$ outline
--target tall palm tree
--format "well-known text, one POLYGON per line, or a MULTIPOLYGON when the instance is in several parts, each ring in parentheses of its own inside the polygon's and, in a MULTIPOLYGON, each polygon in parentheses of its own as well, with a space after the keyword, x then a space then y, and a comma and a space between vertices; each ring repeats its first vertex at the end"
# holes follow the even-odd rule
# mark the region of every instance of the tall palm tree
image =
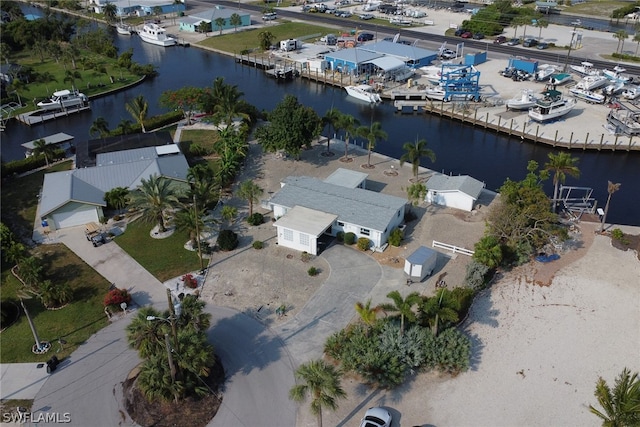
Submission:
POLYGON ((187 179, 190 184, 190 190, 188 194, 190 198, 196 197, 196 201, 198 205, 206 209, 212 208, 213 203, 217 201, 219 197, 219 185, 216 179, 215 172, 208 164, 198 164, 188 169, 187 179))
POLYGON ((610 181, 608 181, 608 186, 607 190, 608 192, 608 196, 602 220, 601 221, 601 225, 600 232, 602 233, 604 230, 604 226, 606 222, 606 218, 608 213, 610 202, 611 197, 613 193, 617 192, 620 189, 621 183, 613 183, 610 181))
POLYGON ((336 128, 345 130, 345 153, 344 158, 347 159, 348 157, 348 147, 351 136, 355 136, 360 125, 360 122, 353 116, 349 114, 342 114, 338 121, 336 128))
POLYGON ((103 138, 109 135, 110 131, 109 130, 109 125, 107 121, 104 117, 100 116, 93 121, 88 133, 92 136, 96 134, 103 138))
POLYGON ((382 310, 379 306, 371 307, 371 299, 367 299, 366 303, 358 302, 355 305, 355 309, 364 323, 370 326, 374 325, 376 321, 377 317, 377 313, 382 310))
POLYGON ((624 30, 620 30, 613 34, 613 38, 617 39, 618 43, 617 45, 616 52, 617 53, 622 50, 623 50, 624 46, 624 40, 625 40, 629 37, 628 33, 624 30), (622 42, 622 49, 620 46, 622 42))
POLYGON ((188 231, 192 248, 196 248, 198 243, 196 239, 199 239, 198 233, 205 231, 206 226, 203 220, 201 210, 197 210, 193 204, 184 204, 180 210, 176 212, 174 220, 175 220, 176 229, 188 231))
POLYGON ((591 412, 601 418, 603 422, 602 426, 611 427, 617 427, 636 426, 640 425, 640 379, 637 372, 632 374, 628 368, 624 368, 621 374, 616 378, 613 390, 609 387, 604 379, 600 377, 596 385, 596 389, 594 394, 603 410, 602 412, 591 405, 589 407, 591 412))
POLYGON ((106 20, 108 24, 113 24, 111 23, 115 22, 117 11, 117 6, 113 3, 107 2, 105 6, 102 8, 105 19, 106 20))
POLYGON ((300 365, 295 374, 297 379, 303 382, 296 385, 290 390, 289 395, 291 399, 297 402, 305 401, 309 396, 311 399, 311 412, 317 416, 318 427, 322 427, 322 408, 333 410, 337 409, 337 399, 346 397, 346 393, 342 388, 340 384, 341 374, 334 366, 327 363, 322 360, 314 360, 304 364, 300 365))
POLYGON ((541 38, 541 33, 543 28, 547 28, 549 24, 548 20, 546 19, 542 19, 542 18, 536 20, 536 25, 539 29, 539 38, 541 38))
POLYGON ((337 132, 338 128, 338 124, 341 120, 342 114, 337 108, 332 108, 328 110, 322 118, 322 124, 323 128, 328 126, 330 131, 327 141, 327 152, 331 151, 330 150, 330 143, 332 136, 332 131, 337 132))
POLYGON ((142 130, 142 134, 146 132, 144 124, 148 111, 148 103, 145 99, 143 95, 139 95, 126 105, 126 109, 131 115, 138 124, 140 124, 142 130))
POLYGON ((382 124, 379 122, 373 122, 369 127, 363 126, 357 129, 357 133, 358 135, 368 140, 368 152, 367 167, 371 167, 370 159, 372 150, 375 148, 377 140, 385 140, 388 138, 388 134, 382 129, 382 124))
POLYGON ((44 139, 39 139, 34 142, 34 147, 33 152, 36 156, 41 154, 44 155, 47 168, 49 165, 49 158, 53 158, 53 154, 54 150, 53 146, 51 144, 47 144, 44 139))
POLYGON ((421 316, 423 318, 424 322, 431 326, 433 334, 437 337, 439 325, 445 322, 455 323, 459 320, 458 311, 460 309, 460 305, 458 301, 447 289, 442 288, 437 291, 435 296, 429 298, 425 298, 419 308, 421 316))
POLYGON ((142 179, 141 183, 135 191, 131 193, 130 203, 130 207, 141 210, 143 220, 149 222, 157 222, 160 232, 164 232, 167 230, 165 222, 165 212, 177 206, 178 200, 171 187, 171 180, 157 175, 152 175, 148 180, 142 179))
POLYGON ((427 143, 426 139, 417 140, 417 137, 415 143, 408 142, 404 143, 403 148, 405 152, 400 158, 400 166, 402 167, 405 162, 410 162, 412 165, 412 170, 414 177, 414 181, 418 181, 418 174, 421 157, 428 157, 434 163, 436 159, 435 153, 430 149, 426 147, 427 143))
POLYGON ((253 215, 253 205, 258 202, 260 197, 265 191, 251 180, 247 180, 242 182, 240 186, 237 191, 236 195, 240 198, 247 201, 249 204, 249 216, 253 215))
POLYGON ((230 26, 231 24, 234 28, 234 32, 237 32, 237 27, 242 24, 242 19, 240 15, 236 13, 233 13, 230 17, 230 26))
POLYGON ((380 305, 380 308, 386 312, 388 311, 392 312, 394 317, 401 317, 400 337, 404 334, 405 317, 409 322, 414 322, 416 319, 416 315, 413 311, 413 307, 422 301, 418 292, 411 293, 405 298, 402 297, 398 290, 394 290, 387 294, 387 297, 391 299, 394 303, 385 303, 380 305))
POLYGON ((564 184, 567 174, 573 177, 579 177, 580 171, 576 165, 580 159, 571 156, 568 152, 560 152, 557 154, 549 153, 548 155, 549 161, 544 166, 544 171, 553 172, 554 195, 553 198, 553 212, 556 212, 559 184, 564 184))

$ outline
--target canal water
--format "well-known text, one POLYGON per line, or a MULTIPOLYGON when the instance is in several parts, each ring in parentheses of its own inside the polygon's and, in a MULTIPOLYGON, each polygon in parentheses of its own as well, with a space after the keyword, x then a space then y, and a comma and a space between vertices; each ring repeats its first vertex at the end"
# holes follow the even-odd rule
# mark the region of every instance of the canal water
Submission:
MULTIPOLYGON (((553 150, 549 147, 529 143, 426 114, 398 114, 389 102, 373 107, 347 97, 344 90, 298 79, 289 83, 279 83, 269 78, 260 70, 237 64, 232 58, 195 48, 174 47, 164 48, 143 43, 137 36, 119 36, 114 32, 114 41, 120 52, 133 48, 135 62, 152 63, 158 68, 159 76, 126 91, 92 101, 90 111, 31 127, 13 122, 2 135, 2 160, 21 159, 24 154, 22 143, 59 132, 71 134, 78 140, 90 138, 89 129, 96 117, 104 117, 114 129, 122 119, 133 120, 124 106, 139 94, 149 102, 149 115, 164 112, 157 102, 163 91, 177 89, 184 86, 210 87, 216 77, 224 77, 226 83, 237 85, 243 93, 246 100, 261 110, 271 110, 287 93, 296 96, 301 103, 313 107, 321 116, 332 107, 356 117, 364 126, 378 120, 389 136, 388 140, 379 142, 376 151, 396 158, 402 156, 402 144, 425 138, 438 157, 435 163, 423 159, 423 166, 449 174, 468 174, 485 182, 488 189, 497 190, 507 177, 518 181, 525 176, 528 160, 536 160, 542 165, 553 150)), ((622 224, 640 225, 640 191, 637 186, 640 181, 640 153, 614 152, 585 152, 577 150, 571 153, 580 159, 579 166, 582 173, 579 179, 568 177, 565 184, 593 188, 593 195, 602 207, 607 200, 607 180, 623 184, 613 198, 608 220, 622 224)), ((549 195, 553 193, 552 185, 549 181, 544 187, 549 195)))

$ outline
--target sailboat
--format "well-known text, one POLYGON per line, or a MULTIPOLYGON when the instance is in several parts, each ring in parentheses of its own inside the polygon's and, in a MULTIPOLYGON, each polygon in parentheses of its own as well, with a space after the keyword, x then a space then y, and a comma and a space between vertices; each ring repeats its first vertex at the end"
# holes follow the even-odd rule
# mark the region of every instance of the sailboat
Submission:
POLYGON ((123 35, 131 35, 132 31, 131 26, 128 25, 123 22, 122 17, 120 19, 120 23, 116 24, 116 29, 118 34, 123 35))

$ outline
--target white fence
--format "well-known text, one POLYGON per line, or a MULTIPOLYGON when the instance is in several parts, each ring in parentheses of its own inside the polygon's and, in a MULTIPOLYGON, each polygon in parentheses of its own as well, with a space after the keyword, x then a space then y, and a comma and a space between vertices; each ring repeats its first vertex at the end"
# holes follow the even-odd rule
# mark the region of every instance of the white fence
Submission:
POLYGON ((474 253, 474 251, 464 248, 440 242, 434 240, 432 243, 432 247, 441 248, 443 249, 452 251, 452 253, 460 253, 468 256, 472 256, 474 253))

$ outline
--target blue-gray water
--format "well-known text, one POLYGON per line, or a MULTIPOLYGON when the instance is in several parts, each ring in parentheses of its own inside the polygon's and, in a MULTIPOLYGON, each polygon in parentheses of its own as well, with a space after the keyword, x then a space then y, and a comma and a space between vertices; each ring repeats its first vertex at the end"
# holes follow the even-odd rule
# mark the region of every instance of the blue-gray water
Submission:
MULTIPOLYGON (((163 48, 142 43, 139 38, 118 36, 114 33, 114 40, 121 52, 133 46, 135 60, 140 63, 153 63, 159 68, 159 76, 132 89, 92 101, 92 111, 31 127, 13 122, 2 135, 2 159, 7 160, 21 158, 23 154, 21 143, 63 131, 75 136, 76 140, 89 138, 88 130, 95 119, 100 116, 105 117, 112 129, 123 119, 133 120, 123 106, 137 95, 143 95, 150 104, 150 115, 165 111, 157 104, 162 91, 188 86, 209 87, 217 76, 223 76, 227 83, 238 85, 245 95, 246 100, 261 109, 270 110, 287 94, 296 95, 301 103, 312 106, 321 116, 332 106, 357 117, 364 125, 373 120, 380 121, 389 136, 388 141, 378 143, 376 151, 395 157, 402 155, 402 146, 404 142, 425 138, 437 156, 436 163, 423 160, 423 166, 453 174, 468 174, 485 182, 488 189, 497 189, 507 177, 517 180, 524 178, 527 162, 532 159, 543 165, 552 150, 545 146, 532 144, 425 114, 413 115, 398 115, 389 103, 372 108, 349 98, 343 90, 311 83, 301 79, 287 84, 279 84, 265 76, 260 70, 236 64, 233 58, 211 53, 195 48, 163 48)), ((640 153, 612 152, 584 152, 575 149, 571 155, 580 158, 579 164, 582 174, 578 180, 567 176, 566 185, 592 187, 600 206, 605 205, 607 194, 607 180, 622 183, 622 187, 613 197, 608 220, 615 223, 640 225, 640 190, 636 187, 640 180, 640 153)), ((552 195, 552 186, 550 182, 546 184, 547 193, 552 195)), ((63 84, 55 89, 64 89, 63 84)))

